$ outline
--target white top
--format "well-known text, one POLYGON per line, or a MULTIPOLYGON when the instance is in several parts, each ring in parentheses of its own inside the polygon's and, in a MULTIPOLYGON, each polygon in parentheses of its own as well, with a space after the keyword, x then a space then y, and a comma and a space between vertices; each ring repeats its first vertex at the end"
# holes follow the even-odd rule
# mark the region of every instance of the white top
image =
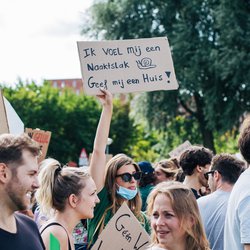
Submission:
POLYGON ((244 244, 250 244, 250 212, 250 168, 249 168, 243 172, 234 186, 231 193, 228 203, 224 232, 224 249, 229 250, 244 250, 244 244))

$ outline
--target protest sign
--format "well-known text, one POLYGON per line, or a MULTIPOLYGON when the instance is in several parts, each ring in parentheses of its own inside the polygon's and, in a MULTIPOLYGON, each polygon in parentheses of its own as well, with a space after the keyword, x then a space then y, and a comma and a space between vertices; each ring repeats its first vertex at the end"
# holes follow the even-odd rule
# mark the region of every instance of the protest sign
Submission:
POLYGON ((173 150, 169 153, 170 157, 174 158, 175 157, 179 157, 181 154, 183 152, 187 149, 192 146, 190 142, 188 140, 186 141, 173 150))
POLYGON ((0 123, 0 134, 7 133, 16 134, 20 134, 24 132, 24 125, 22 121, 9 102, 3 95, 1 89, 0 91, 0 118, 1 116, 0 123))
POLYGON ((108 90, 112 93, 124 93, 145 91, 166 90, 171 90, 179 88, 176 78, 168 40, 165 36, 158 38, 141 39, 125 40, 101 41, 81 41, 77 42, 83 81, 83 86, 85 94, 93 95, 100 94, 99 87, 108 90))
POLYGON ((39 162, 40 162, 45 159, 47 152, 51 136, 51 132, 49 131, 45 131, 38 129, 36 129, 26 128, 25 132, 35 141, 38 142, 41 148, 41 155, 39 157, 39 162))
POLYGON ((123 204, 109 222, 105 228, 99 236, 98 239, 92 249, 93 250, 133 250, 131 249, 138 250, 143 250, 147 249, 148 245, 150 244, 150 240, 149 236, 141 225, 138 220, 131 211, 128 207, 125 201, 123 204))

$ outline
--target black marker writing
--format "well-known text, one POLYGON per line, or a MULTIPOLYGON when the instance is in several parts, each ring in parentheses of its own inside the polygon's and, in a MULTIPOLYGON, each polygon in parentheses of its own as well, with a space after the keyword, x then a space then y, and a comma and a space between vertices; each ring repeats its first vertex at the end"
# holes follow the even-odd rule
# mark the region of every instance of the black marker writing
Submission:
POLYGON ((143 81, 145 82, 149 82, 147 83, 152 82, 162 81, 163 79, 162 75, 155 75, 144 74, 142 75, 143 77, 143 81))
POLYGON ((135 46, 133 47, 127 47, 127 53, 130 54, 132 53, 137 56, 141 56, 141 51, 140 46, 135 46))
POLYGON ((112 83, 114 86, 118 86, 118 85, 122 88, 124 88, 124 83, 122 79, 120 80, 113 80, 112 83))
POLYGON ((152 47, 146 47, 146 51, 148 52, 152 52, 151 51, 153 52, 156 51, 160 51, 160 47, 158 46, 154 46, 156 47, 150 46, 152 47))
POLYGON ((120 50, 119 48, 113 48, 115 49, 111 48, 105 48, 107 49, 102 48, 102 49, 106 56, 107 55, 114 56, 119 55, 123 55, 120 50))
POLYGON ((87 67, 88 71, 97 71, 102 70, 119 69, 124 69, 129 68, 128 62, 124 61, 121 63, 116 62, 112 63, 103 63, 99 64, 87 63, 87 67))
POLYGON ((126 231, 125 227, 123 224, 119 224, 117 223, 121 221, 119 220, 123 217, 130 217, 130 215, 128 214, 125 214, 121 215, 121 216, 117 218, 115 225, 115 227, 119 232, 122 231, 122 236, 126 238, 125 239, 129 242, 131 242, 132 238, 130 233, 127 229, 126 231), (125 229, 124 231, 123 229, 124 229, 125 229))
POLYGON ((165 71, 166 74, 168 78, 168 81, 166 82, 170 83, 170 79, 169 81, 171 72, 167 71, 165 71))
POLYGON ((142 247, 148 243, 150 242, 148 241, 144 242, 143 244, 138 247, 137 248, 137 243, 138 243, 142 234, 143 233, 140 233, 134 246, 134 249, 137 250, 138 250, 142 247))
POLYGON ((97 249, 98 250, 100 250, 102 245, 103 241, 101 241, 97 249))
POLYGON ((142 60, 136 60, 137 64, 137 67, 140 69, 147 69, 154 68, 157 66, 153 64, 152 63, 152 59, 147 57, 145 58, 140 59, 142 60))
POLYGON ((93 87, 98 88, 103 88, 107 90, 107 80, 104 80, 100 82, 99 83, 94 81, 93 78, 94 78, 92 75, 90 78, 89 76, 88 82, 87 80, 88 86, 91 88, 95 88, 93 87))
POLYGON ((83 50, 85 53, 84 59, 85 58, 89 56, 96 56, 95 51, 93 48, 88 48, 83 50))

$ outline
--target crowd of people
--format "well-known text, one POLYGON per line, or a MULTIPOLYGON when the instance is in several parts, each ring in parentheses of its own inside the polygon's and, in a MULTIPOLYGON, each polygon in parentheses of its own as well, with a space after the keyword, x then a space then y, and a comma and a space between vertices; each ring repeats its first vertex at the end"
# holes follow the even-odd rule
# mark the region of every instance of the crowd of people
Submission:
POLYGON ((121 206, 125 202, 145 230, 152 238, 147 250, 250 250, 250 231, 248 227, 250 223, 250 192, 248 188, 250 177, 250 171, 248 167, 250 160, 250 119, 246 119, 242 127, 238 142, 240 151, 245 160, 239 159, 232 155, 225 153, 214 155, 212 151, 202 146, 191 146, 185 150, 176 158, 167 158, 155 163, 144 160, 137 162, 125 154, 117 154, 106 163, 106 156, 105 152, 113 110, 113 103, 112 96, 108 91, 102 90, 98 97, 103 107, 96 133, 91 160, 88 169, 74 167, 62 166, 57 159, 47 158, 39 164, 38 159, 40 146, 27 135, 18 135, 4 134, 0 135, 0 210, 0 249, 7 250, 19 249, 24 250, 35 250, 50 249, 51 234, 58 240, 61 250, 70 250, 91 249, 98 237, 121 206))

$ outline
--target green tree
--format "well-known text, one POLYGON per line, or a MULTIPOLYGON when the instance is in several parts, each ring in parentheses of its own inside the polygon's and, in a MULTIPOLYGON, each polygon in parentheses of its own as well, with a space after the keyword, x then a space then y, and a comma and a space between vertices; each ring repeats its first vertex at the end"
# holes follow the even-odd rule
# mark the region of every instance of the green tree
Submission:
MULTIPOLYGON (((89 154, 92 150, 95 134, 101 111, 101 107, 96 98, 84 95, 76 95, 70 90, 66 90, 60 93, 58 89, 53 88, 46 81, 43 85, 39 86, 34 83, 23 84, 21 81, 14 88, 4 87, 4 95, 10 102, 24 123, 25 127, 36 128, 52 132, 51 140, 48 151, 47 156, 56 158, 63 163, 73 160, 77 162, 82 148, 84 147, 89 154)), ((118 152, 127 152, 130 146, 134 141, 136 131, 133 127, 133 121, 128 115, 129 104, 122 106, 119 100, 114 100, 114 114, 111 132, 112 137, 114 141, 110 153, 114 154, 118 152)))
POLYGON ((14 88, 4 88, 4 94, 24 122, 25 127, 34 128, 51 131, 52 135, 48 151, 47 156, 56 158, 63 163, 65 163, 71 160, 77 161, 82 147, 86 148, 87 152, 91 152, 100 109, 97 103, 93 98, 86 96, 77 96, 69 90, 61 93, 59 93, 59 89, 51 88, 49 84, 45 82, 43 86, 38 86, 34 83, 24 85, 21 83, 14 88))
POLYGON ((239 0, 233 0, 229 3, 225 0, 185 0, 181 1, 159 0, 121 0, 100 1, 93 5, 91 12, 89 26, 82 31, 100 39, 119 39, 142 38, 165 36, 169 38, 173 56, 176 74, 180 85, 178 91, 161 91, 146 93, 143 107, 149 123, 152 127, 166 129, 166 124, 178 115, 184 115, 190 117, 198 122, 203 144, 215 151, 214 140, 214 131, 222 133, 233 128, 239 121, 240 116, 246 111, 250 109, 249 99, 250 95, 249 72, 250 56, 249 50, 250 42, 250 13, 249 1, 239 0))
POLYGON ((160 155, 161 149, 162 148, 158 147, 159 139, 161 139, 159 133, 155 130, 147 131, 143 125, 136 125, 136 132, 137 130, 136 137, 136 141, 134 144, 130 145, 130 154, 136 162, 143 161, 148 161, 152 163, 153 163, 157 160, 160 159, 160 155))
POLYGON ((131 131, 135 131, 133 119, 132 120, 129 116, 130 111, 130 107, 129 103, 124 103, 126 104, 121 103, 119 99, 115 99, 117 100, 114 100, 114 107, 112 121, 111 120, 110 137, 112 138, 113 142, 110 147, 111 152, 115 155, 115 154, 122 153, 126 153, 130 155, 130 145, 134 143, 135 141, 135 133, 131 133, 131 131))

